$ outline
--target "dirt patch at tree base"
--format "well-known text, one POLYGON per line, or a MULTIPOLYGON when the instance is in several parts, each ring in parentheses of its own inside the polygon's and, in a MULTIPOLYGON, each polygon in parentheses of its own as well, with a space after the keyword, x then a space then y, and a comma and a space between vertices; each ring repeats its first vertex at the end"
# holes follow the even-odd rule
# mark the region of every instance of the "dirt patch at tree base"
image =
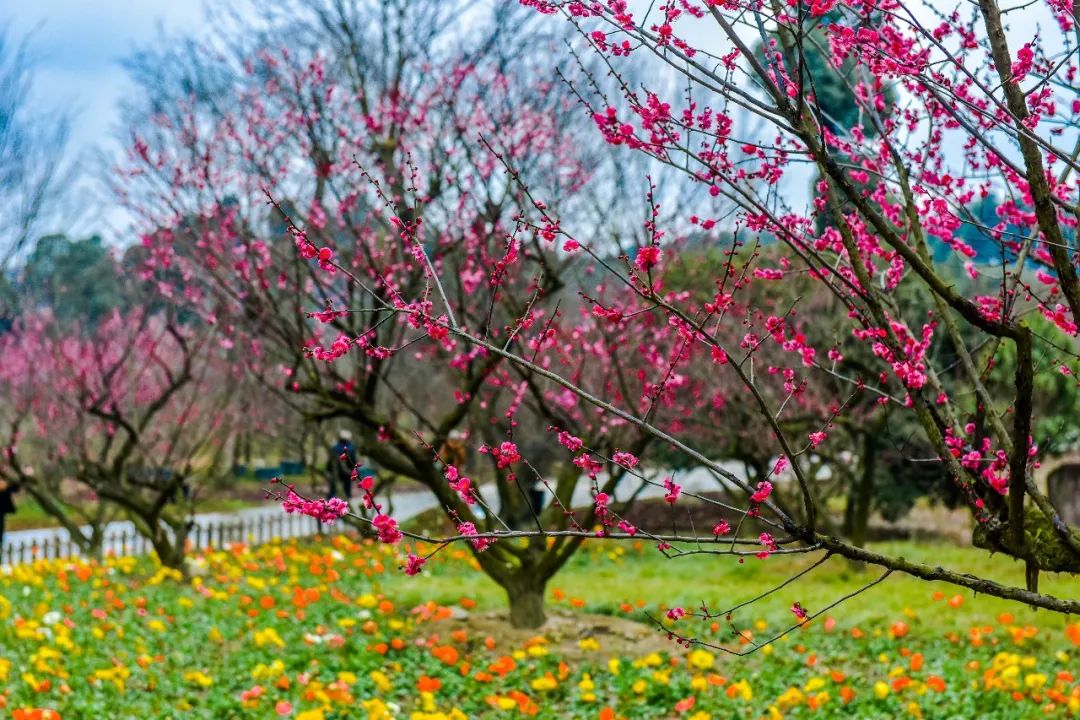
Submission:
POLYGON ((439 625, 449 632, 463 629, 474 642, 480 642, 488 636, 495 638, 497 650, 507 653, 537 642, 535 638, 543 638, 545 647, 568 662, 579 661, 606 662, 607 657, 636 658, 654 652, 683 653, 683 648, 650 625, 630 619, 605 615, 580 613, 558 610, 548 610, 545 625, 534 629, 515 628, 510 625, 508 610, 474 613, 462 613, 439 625), (579 642, 590 638, 596 641, 600 650, 581 648, 579 642))

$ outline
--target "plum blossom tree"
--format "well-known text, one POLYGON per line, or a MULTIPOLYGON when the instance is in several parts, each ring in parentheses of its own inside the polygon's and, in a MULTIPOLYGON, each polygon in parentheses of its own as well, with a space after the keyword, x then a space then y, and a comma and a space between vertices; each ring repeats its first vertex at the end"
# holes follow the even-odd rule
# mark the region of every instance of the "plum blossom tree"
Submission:
MULTIPOLYGON (((549 302, 579 265, 575 251, 552 245, 558 227, 533 228, 522 216, 532 205, 521 184, 543 191, 567 217, 610 212, 617 195, 614 182, 602 192, 582 192, 586 179, 619 174, 566 86, 551 77, 543 61, 552 44, 539 31, 529 45, 538 52, 508 51, 504 31, 511 21, 503 9, 464 35, 444 22, 449 6, 443 2, 342 4, 306 1, 256 44, 223 39, 203 55, 220 58, 211 70, 192 66, 178 96, 155 97, 116 181, 118 192, 145 221, 140 271, 162 293, 221 326, 264 388, 313 423, 346 419, 360 427, 359 450, 382 472, 412 478, 431 489, 459 532, 489 532, 515 525, 588 528, 595 515, 619 508, 614 492, 626 469, 610 460, 619 450, 636 459, 652 436, 616 418, 601 415, 493 353, 460 343, 443 325, 464 323, 501 348, 520 347, 602 386, 598 392, 616 402, 630 401, 662 422, 686 417, 702 396, 680 377, 664 378, 686 343, 656 323, 620 324, 616 317, 634 308, 613 304, 598 312, 592 301, 549 302), (573 425, 557 465, 523 461, 521 425, 554 438, 573 425), (610 497, 610 504, 571 514, 574 488, 588 485, 610 497), (465 467, 439 454, 453 432, 464 433, 469 451, 465 467), (525 488, 537 485, 560 501, 537 513, 525 488), (408 26, 409 38, 378 30, 408 26), (581 454, 585 443, 608 461, 581 454), (512 178, 504 173, 504 160, 515 164, 512 178), (280 34, 300 39, 283 48, 280 34)), ((582 542, 579 533, 550 541, 539 534, 520 543, 472 543, 478 564, 509 593, 513 623, 529 627, 542 623, 544 586, 582 542)), ((596 226, 597 241, 609 243, 621 227, 625 243, 654 231, 652 217, 632 221, 617 214, 596 226)), ((297 495, 294 488, 281 490, 288 509, 330 517, 344 508, 297 495)), ((376 505, 369 485, 366 510, 381 537, 396 539, 399 531, 376 505)), ((613 291, 604 283, 588 283, 590 296, 600 303, 613 291)), ((536 22, 531 13, 517 9, 516 20, 536 22)))
MULTIPOLYGON (((969 13, 895 3, 686 1, 660 3, 638 12, 624 2, 523 0, 542 14, 563 14, 609 71, 571 84, 606 142, 687 174, 701 189, 701 208, 685 221, 729 238, 750 236, 782 247, 781 257, 740 272, 734 263, 709 282, 708 300, 664 290, 664 272, 678 246, 665 239, 651 201, 644 206, 649 230, 637 252, 618 258, 588 235, 588 221, 562 215, 557 204, 518 170, 515 157, 492 151, 526 200, 516 221, 553 249, 582 256, 613 292, 600 298, 578 289, 585 308, 631 337, 643 327, 661 328, 669 340, 637 346, 641 394, 605 395, 607 377, 575 372, 594 358, 588 341, 562 346, 548 339, 578 332, 564 314, 538 325, 528 313, 508 329, 515 342, 502 341, 451 304, 454 275, 434 261, 420 231, 429 211, 423 193, 415 192, 399 238, 424 278, 413 295, 365 290, 364 264, 353 279, 381 314, 446 346, 461 344, 572 400, 583 412, 639 429, 740 489, 746 498, 738 514, 773 527, 750 538, 728 519, 696 537, 670 536, 654 528, 611 528, 603 489, 593 490, 600 528, 468 531, 441 540, 501 545, 516 537, 651 537, 667 555, 823 553, 811 570, 835 555, 883 568, 871 587, 895 571, 1061 612, 1080 612, 1080 600, 1038 592, 1039 572, 1080 572, 1080 532, 1066 524, 1032 477, 1040 456, 1034 378, 1038 373, 1074 374, 1080 287, 1075 249, 1077 217, 1077 132, 1075 8, 1052 0, 1042 10, 1063 31, 1050 40, 1006 28, 1005 13, 995 0, 982 0, 969 13), (857 547, 823 530, 820 498, 808 470, 814 451, 837 441, 836 423, 866 404, 910 419, 944 478, 955 485, 974 521, 973 543, 1026 565, 1026 588, 857 547), (767 478, 751 485, 701 453, 675 422, 654 421, 653 408, 674 386, 703 387, 719 373, 735 379, 767 429, 776 459, 767 478), (824 340, 801 332, 792 312, 745 312, 753 288, 805 277, 821 285, 846 308, 846 331, 824 340), (820 26, 829 46, 816 49, 849 82, 862 121, 848 127, 826 121, 814 93, 819 67, 806 63, 806 44, 821 42, 820 26), (837 396, 798 432, 786 420, 813 385, 837 396), (622 68, 664 66, 682 78, 675 88, 627 83, 622 68), (1000 250, 997 264, 979 267, 959 230, 971 227, 1000 250), (998 347, 1012 347, 1016 373, 1005 388, 988 381, 998 347), (998 225, 980 225, 967 208, 993 193, 1011 198, 998 207, 998 225), (819 174, 812 196, 803 200, 782 190, 804 165, 819 174), (1034 333, 1029 318, 1041 314, 1070 338, 1065 345, 1034 333), (973 281, 973 291, 960 293, 944 266, 958 256, 973 281), (650 355, 653 347, 675 348, 660 379, 650 355), (841 373, 843 358, 857 352, 869 359, 865 369, 841 373), (1052 348, 1058 365, 1036 365, 1035 352, 1052 348), (795 489, 793 508, 772 490, 783 483, 795 489), (738 208, 720 228, 719 198, 738 208), (787 362, 761 361, 772 349, 786 353, 787 362), (764 55, 753 52, 748 36, 766 43, 764 55), (911 293, 927 302, 903 302, 911 293)), ((504 297, 522 293, 529 266, 491 255, 488 276, 504 297)), ((580 441, 570 423, 556 436, 587 472, 606 458, 580 441)), ((732 616, 704 605, 698 612, 672 608, 663 624, 680 642, 704 642, 679 629, 680 618, 732 616)), ((318 256, 304 225, 289 225, 303 255, 318 256)), ((798 623, 825 611, 816 606, 792 605, 798 623)), ((332 255, 319 258, 325 273, 347 271, 332 255)), ((664 499, 679 503, 680 486, 667 477, 664 499)), ((424 557, 411 557, 408 571, 420 570, 424 557)))
MULTIPOLYGON (((542 14, 563 14, 604 71, 580 59, 579 76, 543 82, 550 47, 522 68, 456 49, 436 63, 416 65, 410 49, 447 47, 397 36, 382 48, 379 77, 360 72, 356 44, 330 58, 309 48, 263 49, 239 64, 248 81, 227 111, 202 113, 194 100, 173 119, 161 118, 155 138, 134 140, 127 190, 162 231, 147 235, 148 276, 245 333, 240 343, 276 340, 262 370, 283 364, 284 390, 317 417, 349 417, 364 426, 363 453, 430 486, 456 523, 456 534, 431 540, 469 543, 481 567, 508 590, 516 623, 536 625, 544 576, 586 538, 649 538, 662 553, 767 558, 776 553, 820 554, 808 571, 839 555, 883 570, 864 590, 897 571, 1060 612, 1080 612, 1080 600, 1038 592, 1040 571, 1080 571, 1080 539, 1032 479, 1039 452, 1035 374, 1075 371, 1080 282, 1073 246, 1077 219, 1077 102, 1069 94, 1077 72, 1074 9, 1053 0, 1044 9, 1063 30, 1061 43, 1008 31, 996 0, 981 0, 970 16, 895 3, 675 1, 635 10, 627 2, 523 1, 542 14), (829 533, 812 464, 842 437, 840 422, 875 422, 885 413, 906 418, 971 512, 975 544, 1024 563, 1029 581, 1023 588, 862 548, 829 533), (609 486, 627 476, 656 485, 673 508, 687 499, 677 477, 650 478, 638 456, 650 443, 703 468, 740 494, 739 504, 709 498, 717 521, 693 536, 627 523, 609 486), (555 500, 529 527, 511 527, 462 469, 437 456, 452 430, 466 425, 487 442, 471 444, 507 499, 530 475, 517 431, 527 411, 550 423, 549 443, 570 461, 549 491, 555 500), (692 214, 665 217, 658 201, 668 182, 660 175, 638 196, 619 186, 618 198, 641 197, 633 247, 616 247, 584 197, 611 195, 610 177, 600 173, 577 117, 614 150, 690 180, 699 190, 692 214), (763 478, 742 478, 701 452, 689 418, 710 417, 719 429, 732 422, 716 389, 735 386, 773 449, 763 478), (763 287, 791 288, 797 279, 825 289, 844 309, 842 332, 804 333, 804 300, 792 293, 790 306, 759 307, 763 287), (702 242, 730 247, 729 262, 695 292, 666 287, 666 275, 691 232, 702 242), (859 122, 850 126, 825 119, 814 88, 823 71, 850 84, 859 122), (1053 345, 1059 367, 1035 365, 1036 350, 1050 342, 1032 331, 1030 316, 1045 316, 1071 340, 1053 345), (995 266, 977 265, 960 228, 974 229, 1001 251, 995 266), (1016 373, 1010 385, 987 382, 997 349, 1014 349, 1016 373), (284 224, 286 242, 261 237, 263 192, 284 224), (1003 197, 995 226, 981 224, 968 208, 990 194, 1003 197), (776 244, 778 255, 738 262, 745 244, 776 244), (973 290, 961 293, 944 266, 960 258, 973 290), (658 68, 677 75, 678 83, 628 82, 658 68), (819 176, 810 198, 786 189, 806 184, 805 168, 819 176), (591 493, 583 508, 572 492, 583 478, 591 493)), ((362 515, 384 542, 399 543, 407 535, 367 491, 362 515)), ((662 625, 683 643, 699 642, 678 621, 734 613, 704 606, 696 612, 674 607, 662 625)), ((283 498, 294 511, 346 512, 291 494, 283 498)), ((408 9, 416 28, 431 29, 442 8, 408 9)), ((835 605, 795 601, 798 623, 835 605)), ((419 573, 428 555, 410 553, 404 568, 419 573)))
POLYGON ((98 554, 103 546, 102 521, 120 510, 150 542, 163 566, 183 570, 191 485, 212 476, 219 470, 228 435, 237 420, 230 412, 239 382, 213 328, 183 325, 165 317, 133 309, 125 313, 116 311, 91 332, 59 324, 48 313, 28 317, 0 340, 4 359, 0 374, 0 394, 4 399, 5 440, 0 476, 21 486, 68 530, 73 541, 87 554, 98 554))

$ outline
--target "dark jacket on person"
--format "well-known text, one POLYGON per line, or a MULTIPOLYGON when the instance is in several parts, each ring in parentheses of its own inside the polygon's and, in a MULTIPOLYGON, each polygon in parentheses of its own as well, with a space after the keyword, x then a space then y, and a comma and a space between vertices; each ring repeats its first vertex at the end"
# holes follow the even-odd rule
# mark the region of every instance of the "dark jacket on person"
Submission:
POLYGON ((0 514, 4 515, 15 513, 16 509, 14 502, 13 495, 18 490, 18 486, 10 483, 6 488, 0 491, 0 514))
POLYGON ((331 447, 328 462, 328 469, 332 478, 340 482, 349 482, 353 470, 356 465, 356 453, 355 446, 350 442, 340 440, 331 447))

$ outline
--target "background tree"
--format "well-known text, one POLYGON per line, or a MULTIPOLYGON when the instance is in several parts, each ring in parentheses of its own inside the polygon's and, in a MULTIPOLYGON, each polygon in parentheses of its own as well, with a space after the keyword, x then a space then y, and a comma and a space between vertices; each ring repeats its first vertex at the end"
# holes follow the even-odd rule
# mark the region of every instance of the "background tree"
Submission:
MULTIPOLYGON (((65 115, 54 110, 34 110, 29 101, 34 78, 34 65, 27 38, 17 39, 5 28, 0 28, 0 283, 8 284, 13 263, 42 231, 44 225, 62 205, 65 185, 70 178, 70 166, 64 159, 69 124, 65 115)), ((10 306, 14 299, 11 289, 7 288, 0 295, 0 315, 11 317, 13 310, 10 306)))
POLYGON ((8 481, 15 482, 66 528, 75 543, 88 555, 101 552, 103 521, 111 516, 108 508, 118 508, 151 543, 162 565, 182 570, 193 486, 220 474, 227 437, 236 418, 229 413, 239 386, 213 328, 180 325, 164 317, 133 310, 123 314, 116 310, 95 329, 60 324, 48 313, 28 316, 1 340, 5 361, 0 369, 0 394, 4 399, 5 448, 0 473, 8 481))
MULTIPOLYGON (((1073 339, 1080 310, 1080 276, 1068 242, 1076 218, 1076 155, 1060 137, 1076 129, 1069 79, 1078 70, 1073 52, 1034 39, 1014 49, 994 0, 982 1, 967 26, 956 16, 930 29, 905 7, 873 17, 860 6, 751 3, 745 6, 661 4, 638 15, 625 7, 527 1, 544 14, 563 13, 611 69, 605 80, 595 77, 587 103, 604 140, 682 170, 702 186, 702 208, 690 221, 716 223, 709 198, 725 198, 736 206, 730 238, 743 232, 775 239, 785 248, 776 264, 757 267, 728 288, 717 278, 702 301, 663 289, 668 246, 656 224, 636 254, 614 262, 587 237, 588 221, 568 220, 516 171, 514 157, 502 157, 507 175, 528 198, 521 220, 553 246, 586 255, 617 291, 613 297, 584 299, 593 314, 613 321, 621 333, 654 326, 688 346, 673 355, 665 376, 694 387, 694 359, 710 358, 709 373, 731 373, 768 429, 778 459, 767 484, 750 485, 700 452, 692 435, 651 422, 649 398, 658 384, 642 383, 643 397, 604 398, 605 377, 571 376, 591 358, 587 342, 557 365, 544 356, 545 329, 526 347, 504 345, 458 319, 440 287, 456 276, 437 265, 411 235, 427 216, 418 192, 402 238, 428 273, 414 294, 382 309, 430 335, 458 340, 591 405, 597 414, 636 426, 744 492, 741 517, 772 523, 778 532, 745 537, 741 522, 687 538, 646 527, 620 533, 582 529, 570 533, 624 539, 645 534, 666 554, 740 554, 740 543, 756 545, 759 558, 779 552, 821 552, 884 568, 869 587, 897 571, 1060 612, 1078 612, 1080 601, 1038 592, 1039 571, 1080 572, 1080 537, 1031 479, 1038 454, 1035 347, 1046 341, 1031 330, 1028 316, 1039 313, 1073 339), (940 473, 963 499, 976 527, 973 543, 1025 563, 1027 588, 860 548, 827 532, 811 470, 818 449, 839 439, 833 428, 849 394, 917 431, 917 447, 931 447, 940 473), (826 344, 815 344, 785 313, 728 314, 750 291, 796 276, 820 282, 846 311, 846 330, 826 344), (835 8, 840 17, 828 26, 828 61, 834 71, 852 58, 857 67, 853 96, 874 133, 826 124, 805 71, 806 15, 821 16, 835 8), (966 265, 973 284, 962 291, 931 247, 943 243, 959 258, 973 258, 974 248, 956 233, 963 223, 959 209, 996 190, 1026 201, 1002 203, 997 216, 1017 233, 982 227, 983 237, 1000 245, 1005 261, 993 272, 966 265), (653 62, 674 67, 685 80, 677 91, 623 83, 618 67, 653 62), (796 160, 810 163, 821 176, 807 209, 799 210, 777 188, 796 160), (838 378, 848 390, 807 422, 815 430, 791 430, 786 421, 812 386, 826 396, 838 378), (1005 344, 1016 350, 1016 372, 1006 388, 987 382, 988 360, 1005 344), (740 33, 746 23, 780 28, 776 50, 759 59, 740 33), (821 357, 839 366, 848 355, 867 359, 866 373, 839 378, 812 362, 821 357), (773 494, 772 481, 790 483, 796 506, 773 494), (1029 258, 1041 268, 1040 290, 1024 281, 1029 258), (898 107, 885 116, 886 85, 895 88, 898 107), (753 362, 780 350, 790 358, 782 364, 753 362), (737 125, 732 106, 746 113, 737 125)), ((664 628, 683 643, 707 642, 673 625, 686 614, 714 617, 706 606, 697 611, 669 610, 664 628)), ((442 539, 495 542, 556 532, 505 530, 442 539)), ((520 277, 494 265, 504 295, 521 294, 520 277)), ((1076 22, 1064 5, 1053 12, 1066 31, 1076 22)), ((666 500, 677 504, 681 490, 668 479, 666 500)), ((602 455, 585 450, 576 461, 585 467, 602 455)), ((649 369, 650 344, 639 347, 639 359, 649 369)), ((519 320, 510 332, 538 331, 519 320)), ((417 572, 424 557, 412 557, 407 569, 417 572)), ((324 256, 323 272, 342 269, 324 256)), ((605 494, 595 490, 594 504, 605 506, 605 494)), ((809 615, 796 603, 792 609, 801 621, 809 615)), ((1075 340, 1059 352, 1077 355, 1075 340)), ((307 224, 292 231, 306 240, 307 224)), ((356 283, 367 298, 379 295, 356 283)))
MULTIPOLYGON (((596 237, 614 253, 620 240, 633 247, 650 221, 609 213, 620 193, 614 183, 595 193, 578 192, 586 178, 617 172, 606 148, 579 142, 592 135, 571 91, 552 76, 542 53, 555 41, 526 10, 507 8, 477 14, 471 31, 447 22, 466 4, 298 2, 281 16, 271 15, 264 30, 209 39, 199 56, 215 62, 174 62, 174 50, 139 56, 136 72, 147 94, 144 105, 130 110, 139 130, 116 190, 145 224, 140 271, 162 291, 221 326, 264 387, 314 424, 346 421, 359 427, 358 450, 383 474, 409 478, 431 489, 456 527, 501 528, 499 514, 534 525, 527 486, 549 479, 502 457, 478 454, 481 444, 526 443, 515 428, 574 423, 577 435, 605 452, 642 449, 648 439, 632 428, 594 416, 492 353, 464 348, 426 319, 418 324, 388 322, 387 308, 409 307, 418 320, 439 302, 442 314, 500 344, 523 347, 533 339, 512 330, 520 322, 535 330, 550 324, 551 361, 587 342, 591 358, 574 373, 605 379, 604 393, 618 399, 648 381, 637 367, 619 365, 638 343, 655 344, 654 361, 665 367, 679 343, 655 342, 652 327, 610 328, 579 302, 554 305, 547 300, 576 262, 571 252, 550 246, 554 229, 534 229, 517 220, 529 200, 520 183, 545 192, 566 216, 588 216, 602 206, 610 216, 597 223, 596 237), (471 488, 490 485, 490 495, 455 491, 463 484, 437 452, 455 430, 469 436, 471 488), (436 374, 407 362, 408 357, 438 359, 436 374), (505 29, 523 21, 537 27, 511 39, 505 29), (500 158, 514 161, 517 182, 504 177, 500 158), (431 285, 433 267, 443 279, 431 285)), ((580 544, 580 537, 473 546, 479 566, 508 591, 515 625, 541 624, 544 585, 580 544)), ((597 473, 563 459, 547 491, 566 503, 597 473)), ((557 507, 548 511, 552 523, 588 525, 557 507)), ((608 475, 610 493, 624 475, 615 467, 608 475)))

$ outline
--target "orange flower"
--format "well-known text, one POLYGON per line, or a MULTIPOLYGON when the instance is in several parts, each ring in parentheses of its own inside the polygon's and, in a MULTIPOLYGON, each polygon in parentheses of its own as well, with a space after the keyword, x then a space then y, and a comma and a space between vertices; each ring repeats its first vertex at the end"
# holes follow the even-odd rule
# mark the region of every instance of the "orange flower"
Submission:
POLYGON ((955 595, 948 601, 948 605, 953 608, 958 608, 962 606, 964 602, 963 596, 959 595, 955 595))
POLYGON ((464 644, 467 640, 467 633, 464 629, 459 629, 451 632, 451 639, 455 642, 460 644, 464 644))
POLYGON ((585 601, 580 598, 573 598, 569 601, 571 605, 576 608, 583 608, 585 605, 585 601))
POLYGON ((54 710, 48 709, 31 709, 27 710, 21 709, 14 709, 12 716, 13 720, 60 720, 60 714, 54 710))
POLYGON ((1066 635, 1074 645, 1080 646, 1080 622, 1071 624, 1066 627, 1066 635))
POLYGON ((849 703, 855 698, 855 693, 853 689, 849 686, 846 685, 841 688, 840 692, 840 696, 844 705, 849 703))
POLYGON ((447 665, 455 665, 459 658, 459 654, 456 648, 448 645, 446 646, 438 646, 432 649, 432 654, 443 663, 447 665))
POLYGON ((944 681, 940 676, 932 675, 927 679, 926 683, 930 688, 937 692, 943 692, 947 686, 944 681))
POLYGON ((696 696, 691 696, 676 703, 674 707, 674 710, 681 713, 690 710, 696 703, 696 696))
POLYGON ((318 589, 312 588, 308 588, 303 591, 304 600, 308 603, 314 603, 320 600, 321 595, 318 589))
POLYGON ((502 656, 495 662, 488 666, 488 670, 493 673, 502 677, 515 669, 516 664, 512 657, 508 656, 502 656))
POLYGON ((615 713, 613 709, 609 706, 605 706, 599 713, 598 720, 615 720, 615 713))
POLYGON ((260 598, 259 605, 265 610, 271 610, 275 605, 275 599, 269 595, 265 595, 260 598))
POLYGON ((832 681, 836 683, 841 683, 845 681, 846 675, 841 671, 837 670, 833 670, 830 674, 832 681))
POLYGON ((441 681, 437 678, 432 678, 426 675, 421 675, 417 681, 417 688, 419 692, 428 692, 433 693, 438 691, 441 687, 441 681))
POLYGON ((921 670, 924 664, 924 657, 922 653, 916 653, 911 657, 910 664, 910 670, 913 672, 917 672, 921 670))
POLYGON ((565 598, 565 594, 560 588, 555 588, 552 592, 552 596, 555 601, 560 601, 565 598))
POLYGON ((904 621, 899 621, 890 626, 890 633, 896 638, 903 638, 909 633, 909 626, 904 621))
POLYGON ((465 609, 471 609, 475 608, 477 604, 475 600, 467 597, 463 597, 459 602, 460 606, 465 609))

